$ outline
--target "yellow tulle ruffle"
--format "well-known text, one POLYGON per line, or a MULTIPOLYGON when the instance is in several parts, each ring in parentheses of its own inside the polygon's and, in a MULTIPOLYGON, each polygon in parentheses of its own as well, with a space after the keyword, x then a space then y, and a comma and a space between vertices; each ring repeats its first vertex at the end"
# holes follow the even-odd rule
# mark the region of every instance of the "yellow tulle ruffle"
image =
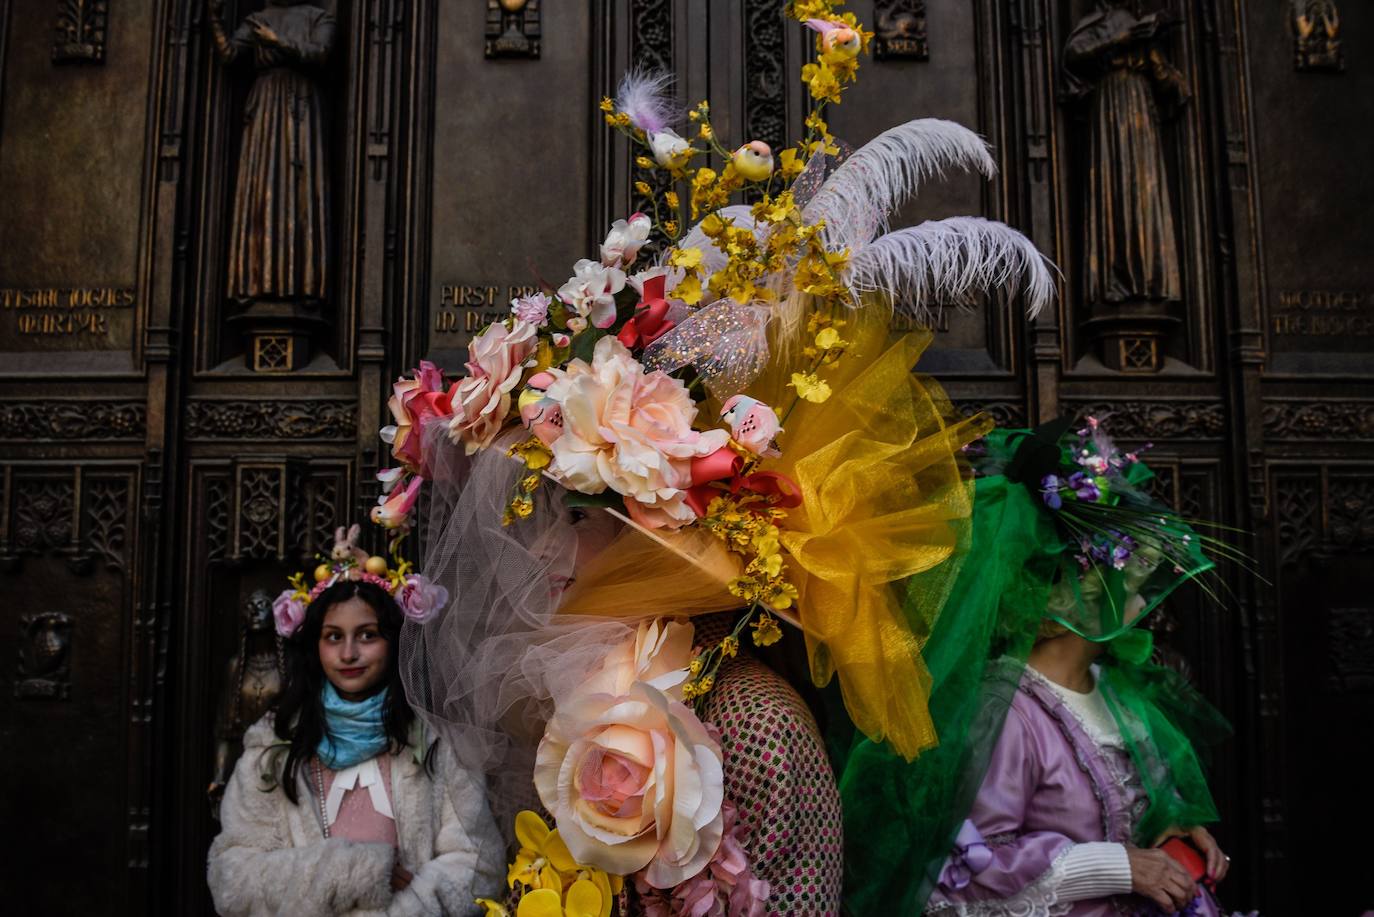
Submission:
MULTIPOLYGON (((784 409, 796 402, 785 422, 782 457, 765 461, 762 468, 789 476, 799 485, 804 502, 780 523, 790 579, 800 593, 788 619, 800 619, 815 684, 825 685, 838 673, 846 707, 857 728, 875 741, 887 741, 907 759, 937 742, 927 707, 930 679, 920 654, 957 571, 956 550, 968 540, 973 490, 960 449, 992 429, 988 417, 959 417, 936 382, 911 371, 933 335, 925 330, 892 341, 885 323, 859 312, 844 334, 853 344, 838 363, 821 371, 833 394, 823 403, 798 401, 787 371, 764 375, 749 391, 755 398, 784 409)), ((561 614, 690 616, 740 607, 726 587, 741 565, 714 536, 694 528, 652 533, 628 523, 608 548, 578 570, 578 579, 559 609, 561 614)))
MULTIPOLYGON (((891 344, 885 325, 863 320, 846 330, 853 344, 835 367, 823 373, 834 393, 824 403, 799 402, 786 420, 783 455, 766 466, 793 478, 801 488, 804 503, 783 521, 783 542, 799 593, 797 608, 805 634, 813 680, 822 686, 838 673, 846 707, 857 728, 876 741, 886 740, 908 760, 937 741, 927 707, 930 679, 920 654, 958 569, 952 559, 971 525, 972 487, 960 449, 992 428, 987 417, 964 418, 955 413, 938 383, 910 371, 932 338, 930 331, 909 334, 891 344)), ((784 379, 763 379, 754 390, 771 404, 790 404, 784 379)))

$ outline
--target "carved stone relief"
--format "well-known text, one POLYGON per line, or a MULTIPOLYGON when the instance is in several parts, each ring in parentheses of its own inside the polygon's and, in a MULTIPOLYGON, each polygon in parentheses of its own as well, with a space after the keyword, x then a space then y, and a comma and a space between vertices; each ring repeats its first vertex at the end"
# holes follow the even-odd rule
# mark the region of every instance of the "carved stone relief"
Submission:
POLYGON ((247 16, 231 33, 222 20, 224 0, 208 0, 208 22, 216 54, 225 65, 251 61, 256 72, 246 103, 229 226, 227 297, 242 310, 229 321, 243 333, 247 366, 256 372, 290 372, 309 363, 311 337, 323 324, 319 309, 327 299, 329 270, 330 185, 326 151, 329 144, 328 107, 321 70, 332 52, 335 34, 334 15, 320 7, 303 3, 273 4, 247 16))
POLYGON ((105 58, 109 0, 58 0, 58 9, 55 30, 56 34, 52 51, 53 63, 103 63, 105 58))
POLYGON ((873 51, 876 60, 929 60, 929 54, 925 0, 877 0, 874 10, 874 36, 873 51))
POLYGON ((1295 69, 1300 72, 1344 72, 1344 59, 1340 34, 1340 15, 1335 0, 1292 0, 1291 24, 1294 36, 1295 69))
POLYGON ((541 30, 540 0, 487 0, 487 13, 484 52, 486 58, 519 57, 537 59, 540 55, 541 30))
POLYGON ((20 700, 41 698, 67 700, 70 696, 70 655, 72 631, 72 619, 68 615, 58 612, 35 613, 20 616, 20 641, 15 686, 15 697, 20 700))
POLYGON ((146 426, 146 404, 142 401, 103 401, 82 399, 70 401, 60 400, 9 402, 0 403, 0 438, 9 441, 32 440, 138 440, 144 438, 146 426))
POLYGON ((282 440, 313 439, 352 439, 356 436, 357 406, 354 401, 323 401, 195 400, 187 403, 185 415, 185 436, 196 440, 239 439, 282 440))
POLYGON ((1138 15, 1134 4, 1112 0, 1098 0, 1092 11, 1077 22, 1066 40, 1063 55, 1064 95, 1080 104, 1086 120, 1086 154, 1083 176, 1082 283, 1087 316, 1085 324, 1106 367, 1122 372, 1157 372, 1163 365, 1163 344, 1172 327, 1179 325, 1183 266, 1165 156, 1163 125, 1165 115, 1188 101, 1192 92, 1183 74, 1166 59, 1162 38, 1183 20, 1169 11, 1138 15))

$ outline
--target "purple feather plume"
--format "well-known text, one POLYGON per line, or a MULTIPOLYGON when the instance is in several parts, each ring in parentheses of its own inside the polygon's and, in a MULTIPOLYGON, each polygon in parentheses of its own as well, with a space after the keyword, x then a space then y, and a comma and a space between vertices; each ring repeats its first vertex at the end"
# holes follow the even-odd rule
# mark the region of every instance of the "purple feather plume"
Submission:
POLYGON ((664 129, 679 120, 679 112, 668 90, 673 81, 673 75, 663 72, 652 72, 637 67, 624 76, 617 91, 615 103, 617 110, 628 115, 633 125, 651 135, 664 129))

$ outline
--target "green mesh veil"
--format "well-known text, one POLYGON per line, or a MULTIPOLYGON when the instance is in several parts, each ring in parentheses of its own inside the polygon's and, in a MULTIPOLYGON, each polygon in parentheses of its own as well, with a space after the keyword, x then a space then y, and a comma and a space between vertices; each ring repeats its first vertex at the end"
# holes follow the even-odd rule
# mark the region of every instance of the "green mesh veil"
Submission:
MULTIPOLYGON (((930 712, 939 732, 939 744, 909 764, 886 747, 862 738, 835 741, 846 839, 845 913, 921 913, 978 790, 1030 652, 1047 618, 1090 640, 1107 643, 1098 681, 1142 778, 1150 804, 1136 831, 1136 842, 1147 846, 1170 825, 1191 826, 1217 820, 1197 749, 1224 736, 1228 727, 1220 715, 1175 672, 1151 663, 1150 633, 1135 627, 1179 585, 1213 567, 1189 524, 1141 490, 1151 473, 1134 455, 1119 455, 1095 426, 1072 434, 1065 420, 1036 430, 993 431, 978 465, 972 532, 956 579, 923 652, 931 677, 930 712)), ((917 576, 909 584, 908 602, 922 602, 930 592, 917 576)))

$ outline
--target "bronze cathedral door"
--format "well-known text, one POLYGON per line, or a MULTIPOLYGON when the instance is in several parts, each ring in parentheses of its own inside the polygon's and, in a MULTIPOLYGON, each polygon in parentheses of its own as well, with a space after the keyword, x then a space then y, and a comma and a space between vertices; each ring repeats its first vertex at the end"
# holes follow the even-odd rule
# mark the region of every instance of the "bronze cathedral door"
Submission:
MULTIPOLYGON (((773 0, 0 0, 0 639, 0 732, 5 754, 3 823, 14 837, 0 889, 15 914, 211 914, 204 855, 217 828, 211 788, 273 686, 275 649, 262 600, 374 503, 389 382, 424 357, 457 369, 469 335, 517 294, 563 277, 639 199, 634 159, 597 118, 596 103, 634 63, 673 72, 683 98, 711 97, 717 126, 776 145, 796 137, 808 112, 796 76, 810 52, 773 0)), ((1356 853, 1315 843, 1334 816, 1358 826, 1374 815, 1351 748, 1374 714, 1374 465, 1374 272, 1368 214, 1374 207, 1374 11, 1366 3, 1212 0, 861 0, 852 7, 879 34, 861 86, 830 118, 835 135, 857 145, 886 125, 921 116, 955 119, 988 138, 1001 171, 991 182, 964 176, 934 187, 896 221, 978 212, 1021 228, 1063 271, 1060 302, 1031 324, 1001 301, 948 309, 922 368, 938 375, 962 406, 1016 426, 1063 414, 1103 416, 1130 445, 1152 442, 1160 495, 1185 512, 1236 526, 1271 587, 1231 571, 1226 606, 1166 611, 1156 625, 1159 646, 1237 725, 1213 764, 1233 905, 1296 913, 1299 876, 1357 874, 1356 853)), ((1321 889, 1333 913, 1370 907, 1358 889, 1321 889)))

